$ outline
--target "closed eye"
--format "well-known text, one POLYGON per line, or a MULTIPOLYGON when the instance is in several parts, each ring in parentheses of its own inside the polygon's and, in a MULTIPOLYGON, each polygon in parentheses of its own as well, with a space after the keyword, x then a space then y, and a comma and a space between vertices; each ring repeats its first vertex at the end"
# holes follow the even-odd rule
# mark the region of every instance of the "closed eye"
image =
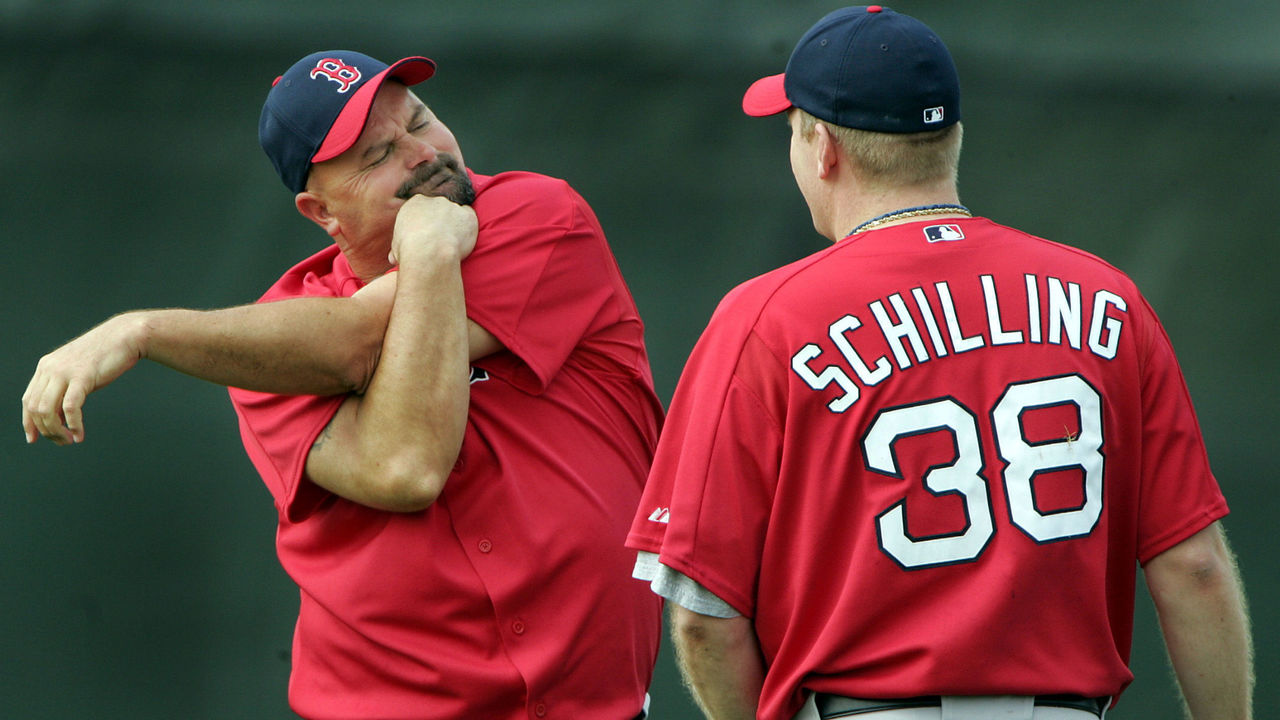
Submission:
MULTIPOLYGON (((366 164, 365 169, 371 168, 377 166, 390 157, 394 149, 394 143, 387 143, 381 146, 381 151, 376 158, 366 164)), ((367 156, 374 153, 366 153, 366 158, 367 156)))
POLYGON ((425 114, 420 108, 410 120, 407 127, 410 134, 417 134, 429 127, 431 123, 431 119, 425 116, 425 114))

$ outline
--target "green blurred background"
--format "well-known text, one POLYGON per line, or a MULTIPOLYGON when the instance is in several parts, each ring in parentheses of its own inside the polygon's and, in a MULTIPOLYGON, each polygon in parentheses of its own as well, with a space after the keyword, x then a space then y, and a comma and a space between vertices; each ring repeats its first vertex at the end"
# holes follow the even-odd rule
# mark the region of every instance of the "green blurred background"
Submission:
MULTIPOLYGON (((250 302, 290 264, 323 246, 328 238, 300 217, 256 144, 256 120, 270 79, 314 49, 352 48, 389 60, 413 53, 433 57, 441 69, 419 92, 458 136, 469 165, 484 173, 523 168, 566 178, 595 206, 644 315, 659 394, 667 402, 688 352, 718 299, 739 281, 823 247, 788 171, 784 121, 748 119, 738 110, 741 93, 754 78, 780 70, 799 35, 835 5, 808 1, 592 0, 445 3, 229 0, 199 4, 157 0, 0 0, 0 157, 4 258, 0 387, 11 403, 11 430, 0 437, 0 644, 0 716, 16 718, 286 718, 287 658, 298 593, 274 559, 274 508, 244 454, 225 391, 146 363, 88 401, 88 442, 75 448, 22 444, 18 400, 39 356, 119 310, 165 306, 215 307, 250 302)), ((1260 718, 1276 705, 1278 566, 1267 526, 1277 518, 1276 461, 1276 197, 1280 188, 1280 5, 1272 2, 1075 2, 905 0, 891 6, 929 22, 953 50, 963 81, 966 145, 961 167, 961 199, 981 215, 1096 252, 1133 275, 1161 315, 1180 355, 1219 479, 1234 510, 1227 524, 1248 583, 1258 651, 1260 718)), ((1133 663, 1138 677, 1111 719, 1172 718, 1178 713, 1153 612, 1141 597, 1133 663)), ((655 718, 695 718, 665 647, 652 694, 655 718)))

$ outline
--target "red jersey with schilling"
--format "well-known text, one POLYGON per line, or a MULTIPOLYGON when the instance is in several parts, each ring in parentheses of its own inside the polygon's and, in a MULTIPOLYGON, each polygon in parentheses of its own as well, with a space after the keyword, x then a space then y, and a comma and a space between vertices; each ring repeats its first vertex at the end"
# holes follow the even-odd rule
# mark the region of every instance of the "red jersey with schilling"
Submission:
POLYGON ((858 697, 907 697, 926 694, 1117 695, 1128 683, 1136 560, 1145 561, 1226 514, 1171 345, 1153 312, 1128 277, 1092 255, 977 218, 910 223, 852 236, 814 255, 745 283, 726 296, 696 347, 677 389, 628 546, 652 552, 753 619, 769 669, 761 700, 761 718, 790 718, 808 690, 858 697))

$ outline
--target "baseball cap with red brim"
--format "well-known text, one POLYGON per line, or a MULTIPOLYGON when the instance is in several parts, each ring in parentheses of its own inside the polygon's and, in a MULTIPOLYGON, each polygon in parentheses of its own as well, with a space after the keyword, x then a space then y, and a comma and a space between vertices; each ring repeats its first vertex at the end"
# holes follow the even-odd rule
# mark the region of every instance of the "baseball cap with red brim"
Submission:
POLYGON ((770 116, 796 107, 834 125, 886 133, 913 133, 944 128, 960 121, 959 80, 951 55, 937 35, 920 21, 878 5, 847 7, 828 14, 804 34, 791 54, 784 73, 765 77, 752 84, 743 97, 742 108, 750 116, 770 116))
POLYGON ((312 164, 337 157, 355 144, 363 130, 376 94, 386 80, 395 78, 407 85, 415 85, 431 77, 437 68, 432 60, 417 56, 403 58, 390 65, 358 52, 341 50, 316 52, 301 59, 275 80, 264 104, 259 122, 259 141, 286 186, 295 193, 303 191, 312 164))

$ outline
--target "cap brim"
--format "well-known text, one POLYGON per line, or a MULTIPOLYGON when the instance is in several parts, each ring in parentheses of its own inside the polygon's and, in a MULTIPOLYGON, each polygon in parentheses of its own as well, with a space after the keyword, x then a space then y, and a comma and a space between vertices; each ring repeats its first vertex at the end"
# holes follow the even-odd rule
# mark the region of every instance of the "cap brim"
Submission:
POLYGON ((784 74, 778 74, 759 79, 752 84, 743 96, 742 107, 745 113, 751 116, 760 117, 778 114, 791 108, 792 104, 786 96, 784 86, 784 74))
POLYGON ((339 114, 311 160, 315 164, 338 156, 354 145, 363 131, 371 107, 378 91, 388 78, 396 78, 408 85, 415 85, 433 76, 436 68, 434 61, 424 57, 409 57, 397 61, 358 88, 339 114))

